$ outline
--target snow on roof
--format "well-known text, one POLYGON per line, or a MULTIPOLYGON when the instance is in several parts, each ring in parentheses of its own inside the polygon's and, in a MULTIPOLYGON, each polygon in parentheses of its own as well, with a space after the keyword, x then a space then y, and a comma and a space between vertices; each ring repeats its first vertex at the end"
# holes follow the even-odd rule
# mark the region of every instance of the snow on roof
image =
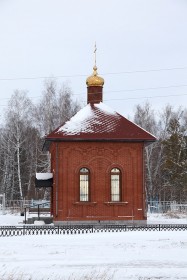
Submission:
POLYGON ((90 105, 88 103, 88 105, 78 112, 68 121, 61 127, 58 129, 57 133, 62 132, 64 132, 68 134, 76 134, 79 132, 93 132, 90 129, 88 124, 90 120, 93 116, 93 112, 91 109, 90 105))
MULTIPOLYGON (((66 135, 75 135, 81 133, 94 133, 94 125, 101 125, 102 123, 100 118, 98 115, 94 114, 94 110, 90 104, 89 104, 82 109, 74 116, 62 126, 58 129, 56 133, 60 133, 63 132, 65 136, 66 135)), ((114 115, 118 116, 118 114, 113 110, 109 107, 101 102, 98 104, 94 104, 95 107, 106 114, 110 115, 114 115)))
POLYGON ((109 115, 116 115, 117 116, 118 115, 116 111, 115 111, 111 108, 105 104, 101 102, 97 104, 94 104, 94 106, 104 112, 109 115))
POLYGON ((142 141, 149 143, 154 142, 156 139, 152 134, 141 128, 136 124, 130 121, 106 105, 101 102, 100 103, 88 104, 83 108, 74 116, 68 121, 64 124, 50 133, 46 138, 45 145, 48 150, 48 144, 52 141, 58 140, 63 141, 107 141, 133 141, 131 142, 142 141))
POLYGON ((53 173, 36 173, 36 179, 39 180, 47 180, 53 178, 53 173))

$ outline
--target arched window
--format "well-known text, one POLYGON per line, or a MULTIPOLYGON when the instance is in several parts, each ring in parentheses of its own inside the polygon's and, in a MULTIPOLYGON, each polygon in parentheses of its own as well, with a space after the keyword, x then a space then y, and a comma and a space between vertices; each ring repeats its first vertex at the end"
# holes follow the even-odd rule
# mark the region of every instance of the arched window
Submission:
POLYGON ((119 169, 117 168, 113 168, 111 171, 111 200, 112 201, 114 202, 121 201, 121 173, 119 169))
POLYGON ((79 178, 80 184, 80 201, 89 201, 89 190, 90 178, 90 174, 88 169, 86 168, 81 168, 79 173, 80 179, 79 178))

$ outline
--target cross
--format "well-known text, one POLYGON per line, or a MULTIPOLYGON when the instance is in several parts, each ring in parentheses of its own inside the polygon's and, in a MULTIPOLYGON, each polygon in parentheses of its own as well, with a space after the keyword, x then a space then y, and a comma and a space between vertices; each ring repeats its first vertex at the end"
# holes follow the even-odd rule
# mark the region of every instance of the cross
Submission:
POLYGON ((95 43, 95 47, 94 51, 95 57, 95 67, 96 65, 96 50, 97 52, 96 41, 95 43))

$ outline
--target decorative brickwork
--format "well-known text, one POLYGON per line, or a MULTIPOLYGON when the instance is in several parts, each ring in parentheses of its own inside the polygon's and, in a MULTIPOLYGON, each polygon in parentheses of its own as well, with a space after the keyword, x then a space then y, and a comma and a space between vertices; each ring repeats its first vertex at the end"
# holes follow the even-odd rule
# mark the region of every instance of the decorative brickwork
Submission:
POLYGON ((127 143, 81 142, 53 142, 51 146, 52 162, 52 169, 54 173, 53 198, 52 204, 53 213, 55 222, 62 221, 109 221, 116 220, 120 221, 129 220, 145 220, 144 211, 144 205, 143 166, 143 143, 127 143), (79 170, 83 167, 88 168, 90 172, 90 202, 80 202, 79 197, 79 170), (118 168, 121 172, 121 202, 111 202, 111 190, 110 173, 112 168, 118 168))

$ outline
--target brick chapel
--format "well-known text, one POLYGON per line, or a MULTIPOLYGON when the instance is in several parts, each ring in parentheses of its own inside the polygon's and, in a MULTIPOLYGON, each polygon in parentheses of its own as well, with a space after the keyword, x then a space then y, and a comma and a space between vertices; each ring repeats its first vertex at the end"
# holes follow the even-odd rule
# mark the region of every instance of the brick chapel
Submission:
POLYGON ((146 223, 145 198, 145 185, 144 178, 145 174, 144 163, 144 148, 156 140, 154 136, 137 125, 116 112, 103 103, 103 91, 104 79, 98 75, 96 66, 94 66, 92 75, 86 79, 87 89, 87 105, 68 121, 46 136, 44 147, 51 153, 51 171, 53 174, 53 185, 51 191, 51 213, 53 217, 54 224, 64 224, 115 223, 124 224, 133 223, 146 223))

